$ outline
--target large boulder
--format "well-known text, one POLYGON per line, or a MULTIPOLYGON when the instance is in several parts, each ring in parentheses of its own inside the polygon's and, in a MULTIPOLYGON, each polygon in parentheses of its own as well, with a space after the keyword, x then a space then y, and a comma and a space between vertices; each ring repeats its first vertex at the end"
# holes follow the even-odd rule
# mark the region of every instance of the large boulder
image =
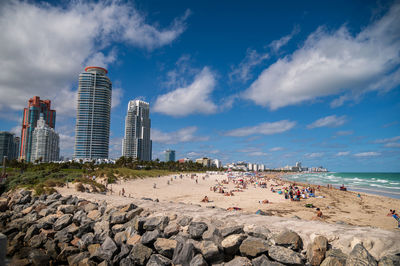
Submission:
POLYGON ((181 243, 183 242, 178 241, 177 247, 175 249, 173 256, 172 262, 176 265, 180 264, 183 266, 188 266, 190 262, 193 258, 195 254, 194 246, 191 242, 187 242, 181 243))
POLYGON ((110 261, 115 253, 118 249, 118 248, 114 241, 109 237, 108 236, 100 247, 96 252, 94 256, 94 257, 98 257, 103 259, 104 260, 110 261))
POLYGON ((88 233, 84 234, 78 242, 78 246, 81 250, 85 250, 88 246, 94 243, 94 234, 90 232, 91 233, 88 233))
POLYGON ((145 246, 139 243, 135 245, 134 245, 131 251, 129 256, 135 265, 145 265, 145 264, 149 259, 152 254, 152 249, 145 246))
POLYGON ((400 265, 400 255, 389 255, 382 257, 379 261, 378 266, 396 266, 400 265))
POLYGON ((241 255, 246 257, 253 258, 254 258, 262 254, 268 253, 267 252, 269 247, 266 241, 260 238, 250 237, 249 237, 243 241, 239 248, 241 255))
POLYGON ((246 237, 246 235, 242 234, 236 234, 226 237, 221 243, 221 245, 223 249, 225 254, 230 255, 234 255, 238 250, 242 242, 246 237))
POLYGON ((224 263, 224 266, 252 266, 252 265, 251 261, 247 258, 245 257, 236 256, 234 259, 226 263, 224 263))
POLYGON ((298 251, 303 249, 303 242, 300 236, 296 233, 292 231, 286 231, 282 232, 276 236, 275 241, 276 245, 287 247, 288 247, 294 250, 298 251))
POLYGON ((172 259, 174 251, 177 245, 177 241, 175 240, 167 239, 163 238, 159 238, 155 241, 154 246, 155 250, 156 249, 158 253, 170 259, 172 259))
POLYGON ((280 262, 284 264, 297 265, 303 265, 303 263, 302 259, 299 254, 288 248, 287 248, 280 246, 271 246, 268 251, 269 257, 270 257, 276 261, 280 262))
POLYGON ((179 219, 178 224, 181 226, 185 226, 189 225, 189 224, 192 220, 194 218, 187 216, 183 216, 183 217, 179 219))
POLYGON ((173 222, 175 223, 170 223, 169 225, 165 227, 164 232, 165 237, 169 238, 170 237, 179 233, 180 229, 180 227, 177 223, 173 222))
POLYGON ((267 256, 263 254, 264 255, 262 255, 258 257, 253 259, 252 261, 252 265, 255 266, 281 266, 285 265, 278 262, 272 261, 269 260, 267 256))
POLYGON ((65 246, 67 247, 63 248, 59 255, 58 254, 57 260, 61 262, 67 262, 67 258, 72 255, 79 253, 80 253, 80 250, 78 248, 71 246, 65 246))
POLYGON ((207 224, 203 222, 190 222, 188 229, 188 232, 191 238, 195 239, 199 239, 201 238, 203 234, 208 228, 207 224))
POLYGON ((157 216, 153 217, 147 218, 143 226, 143 229, 147 231, 151 231, 157 229, 163 231, 168 224, 169 222, 169 217, 167 216, 157 216))
POLYGON ((141 239, 141 243, 145 245, 152 245, 157 239, 160 235, 160 233, 157 229, 152 231, 147 231, 143 234, 141 239))
POLYGON ((317 236, 311 244, 309 244, 307 251, 307 258, 310 264, 314 266, 316 265, 320 265, 325 258, 325 254, 327 250, 328 246, 328 242, 326 238, 323 236, 317 236))
POLYGON ((224 257, 222 251, 221 253, 218 247, 214 242, 210 241, 202 241, 198 246, 200 250, 201 253, 206 261, 213 264, 218 263, 223 261, 224 257))
POLYGON ((198 254, 191 260, 189 265, 192 266, 208 266, 208 264, 205 260, 201 254, 198 254))
POLYGON ((70 224, 71 224, 73 216, 70 214, 65 214, 58 218, 57 220, 54 224, 54 230, 58 231, 64 228, 70 224))
POLYGON ((369 265, 373 266, 378 264, 377 263, 376 261, 364 247, 362 244, 356 244, 353 249, 350 253, 348 258, 346 262, 346 266, 355 265, 369 265))
POLYGON ((163 256, 159 254, 152 254, 150 258, 146 265, 147 266, 170 266, 171 264, 171 260, 166 257, 163 256))
POLYGON ((63 212, 65 214, 73 214, 76 208, 76 206, 72 205, 61 205, 59 206, 58 206, 57 210, 63 212))
POLYGON ((223 238, 224 238, 230 235, 235 234, 239 234, 244 233, 243 229, 243 225, 237 225, 233 226, 228 226, 223 228, 219 230, 223 238))
POLYGON ((269 229, 265 227, 256 225, 245 225, 243 229, 245 233, 251 236, 264 239, 266 240, 267 239, 270 237, 271 233, 269 229))
POLYGON ((117 211, 112 213, 110 218, 110 222, 112 225, 115 224, 121 224, 127 222, 126 214, 125 212, 117 211))

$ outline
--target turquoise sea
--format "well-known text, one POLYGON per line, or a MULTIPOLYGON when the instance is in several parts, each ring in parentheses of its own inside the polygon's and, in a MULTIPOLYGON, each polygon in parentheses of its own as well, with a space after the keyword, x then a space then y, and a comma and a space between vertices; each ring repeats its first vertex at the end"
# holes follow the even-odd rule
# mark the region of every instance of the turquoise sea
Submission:
POLYGON ((335 187, 339 188, 343 183, 349 191, 357 191, 381 195, 394 198, 400 198, 400 173, 338 173, 330 172, 328 173, 303 173, 287 175, 283 177, 285 179, 305 183, 320 185, 324 185, 331 184, 335 187))

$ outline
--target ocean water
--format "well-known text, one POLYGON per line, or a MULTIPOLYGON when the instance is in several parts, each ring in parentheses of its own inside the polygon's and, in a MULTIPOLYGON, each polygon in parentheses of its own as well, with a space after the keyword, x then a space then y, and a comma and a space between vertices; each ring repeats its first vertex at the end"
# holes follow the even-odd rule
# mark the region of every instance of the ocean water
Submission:
POLYGON ((400 198, 400 173, 336 173, 331 172, 327 173, 304 173, 285 175, 283 178, 288 180, 319 185, 324 185, 331 184, 335 187, 339 188, 343 183, 349 191, 357 191, 381 195, 394 198, 400 198))

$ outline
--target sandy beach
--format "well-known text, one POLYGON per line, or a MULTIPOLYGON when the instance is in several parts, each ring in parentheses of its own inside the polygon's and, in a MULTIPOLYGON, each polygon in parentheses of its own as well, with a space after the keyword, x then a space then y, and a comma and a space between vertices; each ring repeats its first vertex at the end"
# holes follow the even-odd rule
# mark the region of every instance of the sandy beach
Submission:
MULTIPOLYGON (((269 181, 266 181, 266 189, 252 183, 240 192, 234 191, 238 189, 234 183, 222 184, 224 191, 233 191, 233 196, 227 196, 209 189, 227 179, 227 174, 198 174, 192 178, 187 174, 183 174, 182 178, 178 175, 162 176, 162 177, 131 180, 119 180, 116 184, 108 185, 109 190, 106 195, 76 192, 73 183, 66 187, 56 189, 62 194, 70 194, 96 201, 106 200, 109 205, 117 206, 128 203, 131 198, 139 199, 144 197, 157 199, 161 202, 166 202, 198 204, 204 207, 213 206, 225 209, 232 207, 241 208, 240 212, 254 214, 257 210, 261 210, 267 214, 280 217, 292 217, 296 216, 303 220, 316 220, 316 208, 306 208, 304 204, 312 204, 316 207, 320 208, 323 214, 319 221, 329 223, 343 223, 360 226, 368 226, 397 231, 397 222, 392 217, 386 216, 390 209, 400 209, 400 200, 386 197, 362 193, 360 198, 355 192, 343 191, 322 187, 318 190, 317 186, 313 186, 316 190, 314 198, 301 199, 300 201, 292 201, 285 199, 284 195, 271 191, 271 186, 276 190, 289 186, 292 183, 279 180, 277 175, 268 175, 269 181), (210 202, 206 203, 200 201, 207 195, 210 202), (268 204, 263 204, 262 200, 268 200, 268 204), (123 188, 126 195, 121 196, 123 188)), ((298 184, 299 189, 303 186, 298 184)))

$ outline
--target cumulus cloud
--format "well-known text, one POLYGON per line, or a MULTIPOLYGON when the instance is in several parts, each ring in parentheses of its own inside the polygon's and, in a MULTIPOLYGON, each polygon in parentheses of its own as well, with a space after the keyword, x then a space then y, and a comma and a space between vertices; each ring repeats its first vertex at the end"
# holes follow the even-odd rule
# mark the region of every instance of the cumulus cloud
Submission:
POLYGON ((362 153, 358 153, 354 154, 354 156, 359 157, 375 157, 381 155, 379 152, 360 152, 362 153))
POLYGON ((253 68, 260 64, 264 61, 270 57, 267 53, 259 53, 255 50, 251 49, 246 50, 246 55, 245 57, 239 65, 235 67, 232 67, 232 71, 229 75, 230 80, 236 80, 240 81, 245 82, 252 78, 252 72, 253 68))
POLYGON ((59 115, 75 115, 74 111, 77 105, 73 104, 77 93, 72 89, 72 84, 77 82, 79 74, 87 64, 94 64, 105 67, 117 60, 117 51, 114 47, 114 43, 121 43, 145 49, 150 51, 173 42, 186 28, 185 21, 190 12, 186 12, 183 16, 174 20, 169 27, 161 28, 148 24, 144 15, 137 11, 133 5, 125 2, 101 0, 97 2, 81 1, 73 1, 66 6, 58 6, 50 4, 33 3, 29 1, 3 1, 0 10, 0 66, 1 70, 0 75, 0 108, 18 110, 25 106, 28 98, 37 95, 50 99, 54 102, 54 107, 59 115))
POLYGON ((209 114, 215 113, 217 111, 217 107, 210 98, 212 92, 213 92, 216 82, 214 73, 207 67, 204 67, 200 73, 196 75, 192 83, 185 87, 181 87, 163 95, 158 96, 154 105, 154 111, 173 116, 180 117, 196 113, 209 114))
POLYGON ((312 129, 312 128, 325 127, 337 127, 342 125, 347 121, 346 116, 341 116, 337 117, 336 115, 331 115, 333 116, 329 116, 321 118, 308 125, 307 128, 312 129))
POLYGON ((350 154, 350 152, 348 151, 344 151, 346 152, 339 152, 335 155, 338 156, 346 156, 350 154))
POLYGON ((152 129, 151 132, 151 137, 154 142, 156 142, 166 144, 175 144, 185 142, 193 142, 206 141, 210 138, 206 136, 196 136, 195 133, 197 132, 198 128, 194 126, 189 127, 183 128, 177 131, 165 133, 160 131, 156 129, 152 129))
POLYGON ((246 127, 240 128, 225 132, 225 134, 223 135, 229 136, 240 137, 258 134, 265 135, 270 135, 280 133, 282 133, 291 129, 296 125, 296 122, 287 120, 280 120, 282 121, 272 122, 267 122, 251 127, 246 127))
POLYGON ((284 149, 283 147, 274 147, 272 148, 271 148, 268 150, 272 152, 276 151, 280 151, 284 149))
POLYGON ((319 158, 323 156, 325 154, 321 152, 315 152, 313 153, 307 153, 306 152, 305 157, 310 158, 319 158))
POLYGON ((331 105, 338 106, 350 99, 356 99, 366 92, 377 90, 382 91, 387 91, 400 84, 400 15, 400 3, 396 2, 384 16, 367 26, 360 32, 354 36, 349 31, 346 26, 332 32, 325 27, 320 27, 310 35, 302 46, 291 54, 280 59, 264 70, 243 94, 244 98, 249 99, 262 106, 268 107, 273 110, 290 105, 294 105, 326 96, 336 95, 340 96, 331 105))

